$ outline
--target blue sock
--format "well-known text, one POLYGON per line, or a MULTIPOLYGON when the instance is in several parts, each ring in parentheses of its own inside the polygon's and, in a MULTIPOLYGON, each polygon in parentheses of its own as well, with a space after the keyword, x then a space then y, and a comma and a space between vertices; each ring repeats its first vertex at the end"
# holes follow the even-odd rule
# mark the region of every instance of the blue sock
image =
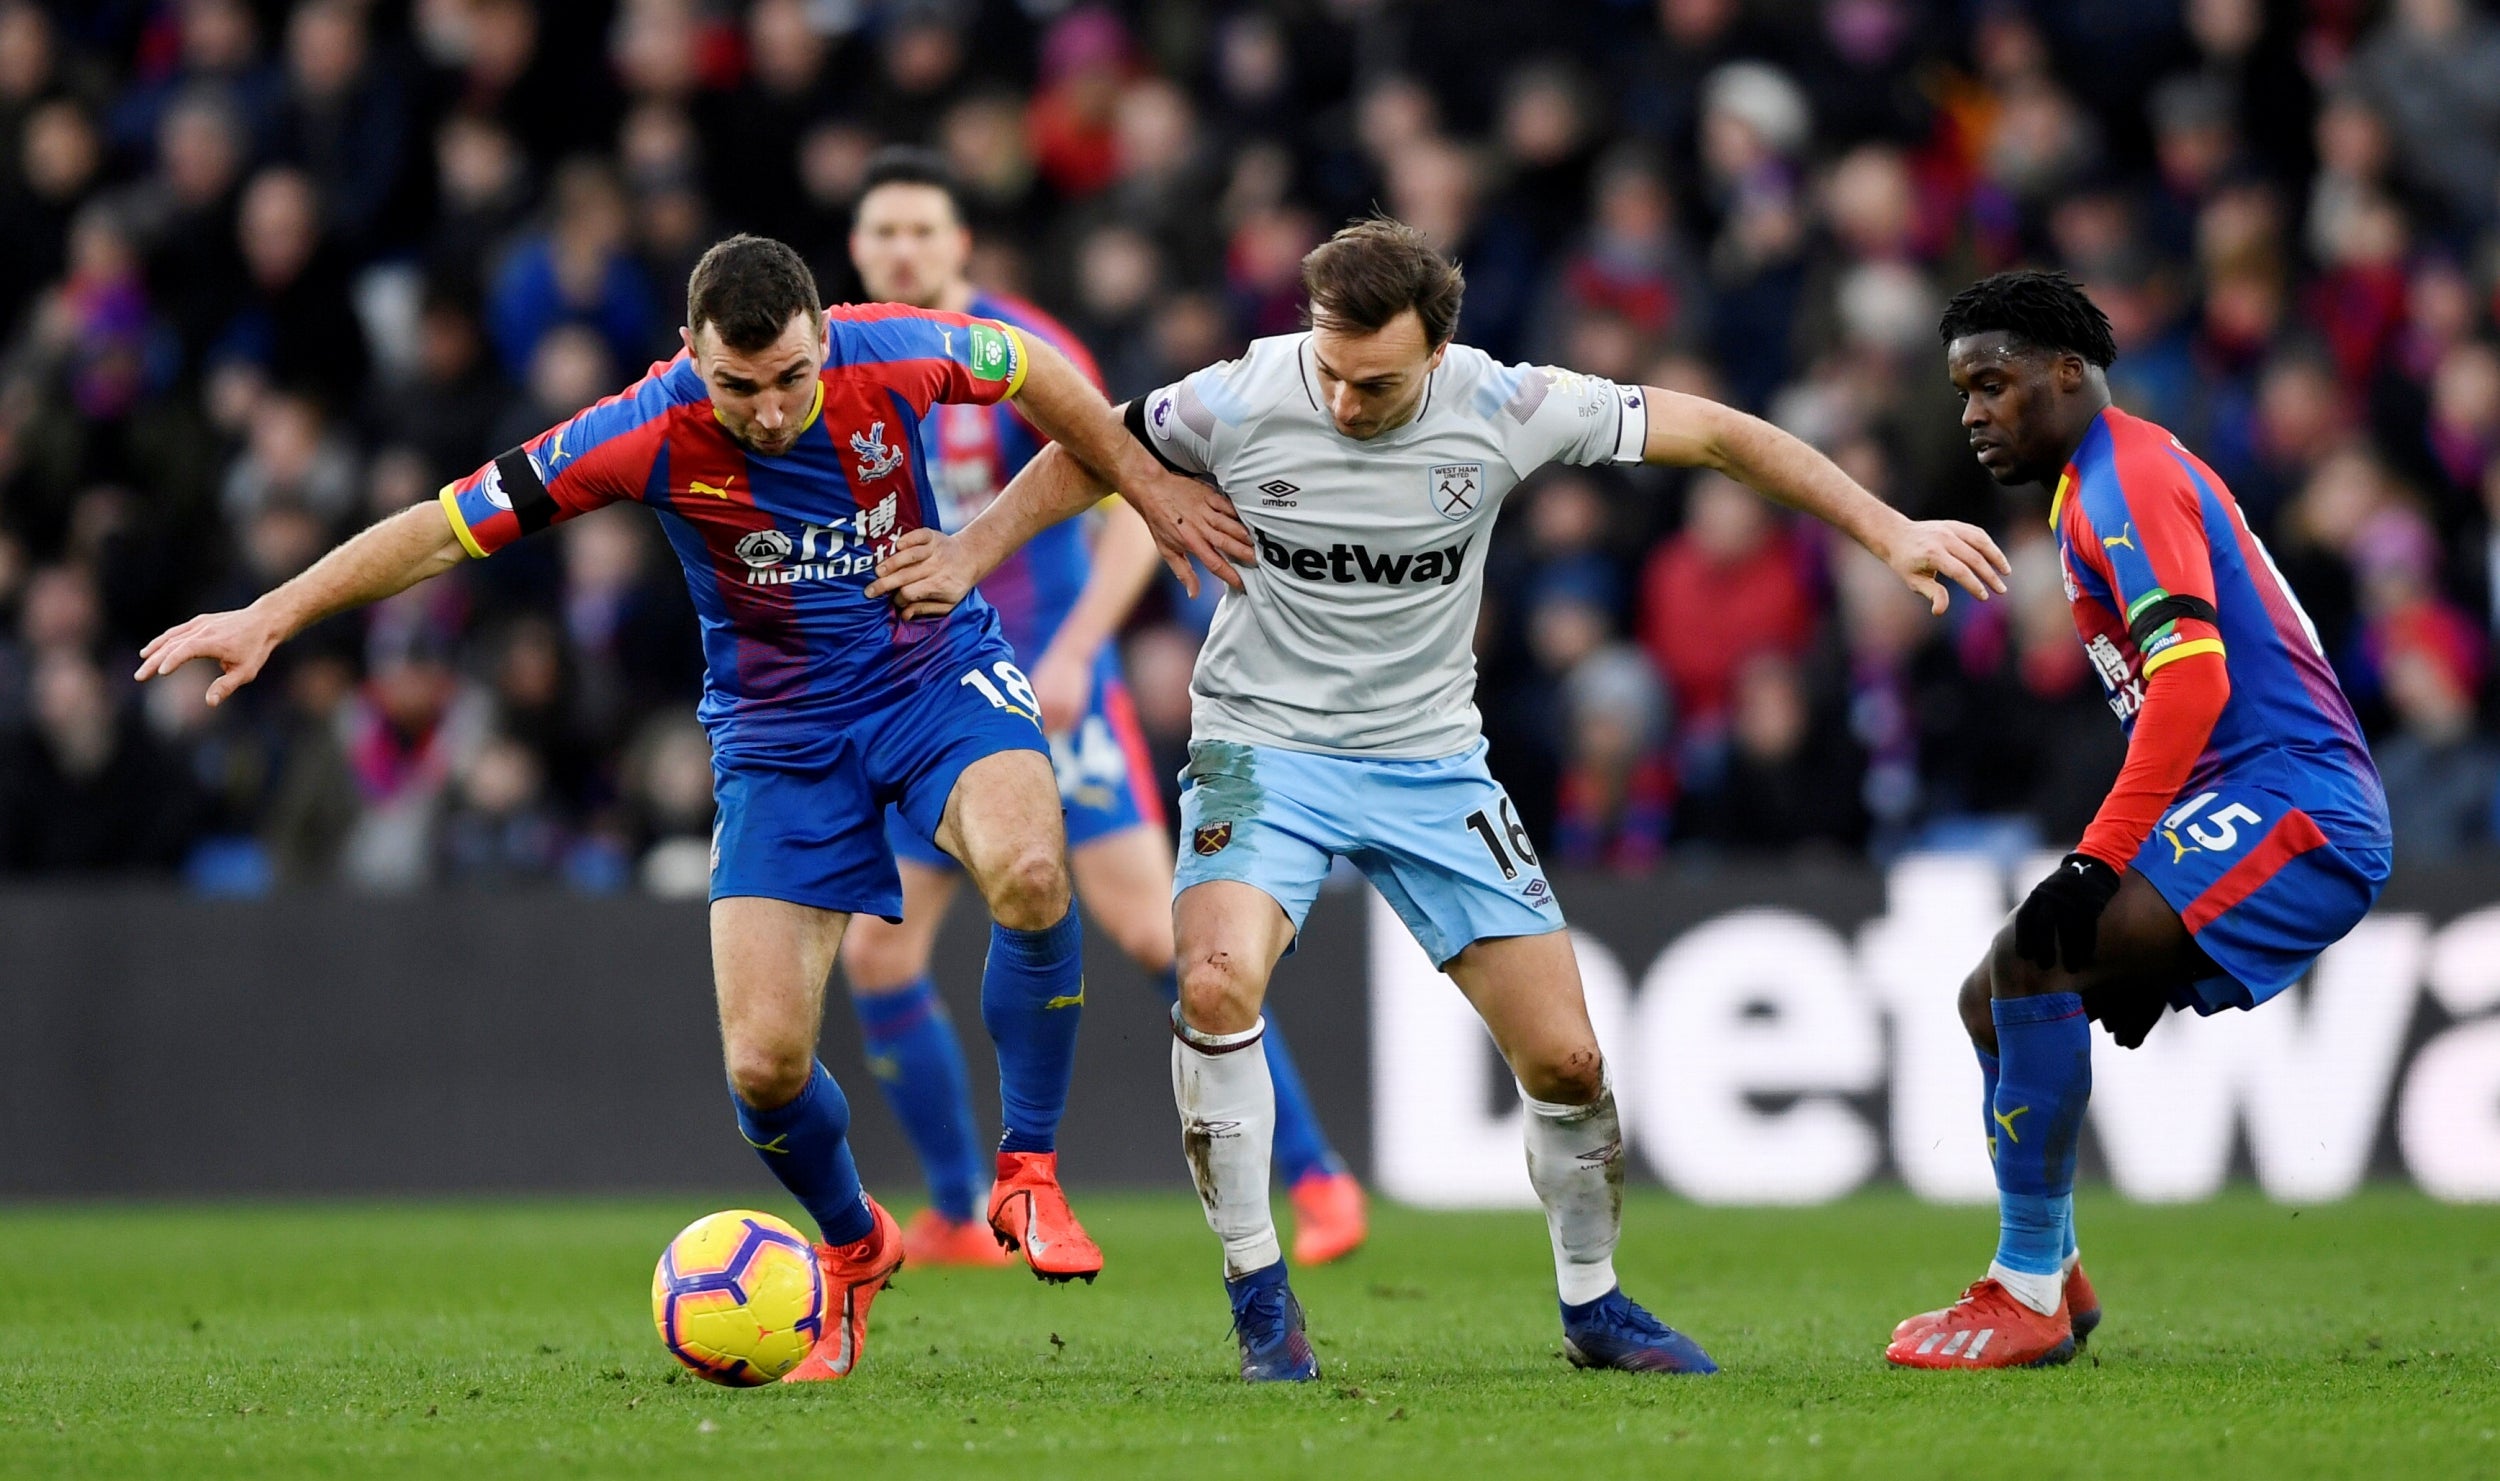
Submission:
POLYGON ((1994 1119, 1995 1100, 2000 1079, 2000 1060, 1998 1056, 1974 1046, 1983 1077, 1983 1095, 1982 1106, 1985 1142, 1993 1165, 1998 1153, 1998 1128, 1994 1119))
POLYGON ((1081 925, 1073 907, 1059 923, 1040 931, 1022 931, 994 924, 982 987, 982 1018, 995 1043, 1000 1071, 1003 1124, 1001 1152, 1052 1152, 1072 1077, 1077 1035, 1082 1012, 1081 925))
MULTIPOLYGON (((1343 1164, 1328 1143, 1282 1031, 1271 1012, 1262 1042, 1274 1090, 1275 1126, 1272 1147, 1272 1167, 1280 1185, 1288 1190, 1313 1173, 1334 1174, 1343 1171, 1343 1164)), ((1176 971, 1168 968, 1155 979, 1158 990, 1168 1004, 1178 999, 1176 971)))
POLYGON ((840 1246, 866 1238, 875 1227, 846 1138, 850 1112, 844 1093, 819 1061, 805 1090, 789 1104, 761 1111, 732 1094, 741 1133, 779 1180, 819 1224, 825 1243, 840 1246))
POLYGON ((2061 993, 1993 1001, 2001 1069, 1991 1117, 1999 1133, 1995 1168, 2000 1194, 2001 1230, 1996 1262, 2011 1270, 2040 1276, 2060 1272, 2070 1224, 2076 1155, 2091 1084, 2089 1025, 2078 994, 2061 993))
MULTIPOLYGON (((1995 1099, 2000 1078, 2000 1059, 1984 1050, 1975 1050, 1983 1075, 1983 1116, 1987 1146, 1993 1163, 1998 1151, 1998 1128, 1994 1118, 1995 1099)), ((2070 1195, 2065 1201, 2066 1216, 2063 1222, 2061 1262, 2072 1259, 2078 1247, 2070 1195)))
POLYGON ((853 996, 854 1007, 862 1026, 870 1068, 917 1153, 936 1209, 951 1220, 971 1220, 982 1171, 964 1059, 955 1030, 929 978, 924 974, 898 993, 853 996))

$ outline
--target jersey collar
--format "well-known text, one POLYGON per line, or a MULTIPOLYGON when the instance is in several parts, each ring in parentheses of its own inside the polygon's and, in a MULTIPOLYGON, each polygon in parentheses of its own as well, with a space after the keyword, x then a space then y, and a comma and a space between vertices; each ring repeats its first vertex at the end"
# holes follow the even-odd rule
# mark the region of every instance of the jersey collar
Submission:
MULTIPOLYGON (((2052 531, 2059 528, 2063 504, 2077 479, 2077 467, 2075 461, 2070 461, 2062 470, 2053 494, 2048 523, 2052 531)), ((2083 442, 2088 446, 2094 434, 2107 425, 2110 414, 2117 409, 2114 403, 2096 414, 2083 442)), ((2083 449, 2078 447, 2077 458, 2081 458, 2083 449)))

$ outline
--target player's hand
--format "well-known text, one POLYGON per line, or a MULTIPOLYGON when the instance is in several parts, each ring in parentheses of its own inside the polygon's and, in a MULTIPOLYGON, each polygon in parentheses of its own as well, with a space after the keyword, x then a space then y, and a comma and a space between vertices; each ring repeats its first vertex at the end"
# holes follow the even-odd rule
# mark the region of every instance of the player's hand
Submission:
POLYGON ((279 623, 255 607, 197 616, 158 635, 142 648, 142 661, 133 677, 140 681, 171 673, 196 658, 218 661, 224 673, 205 692, 205 702, 213 707, 259 674, 272 651, 286 636, 279 623))
POLYGON ((2108 987, 2085 997, 2086 1017, 2102 1024, 2119 1048, 2132 1050, 2140 1047, 2171 1006, 2164 995, 2136 983, 2123 987, 2108 987))
POLYGON ((2043 969, 2054 969, 2062 963, 2071 972, 2090 967, 2096 959, 2098 921, 2119 888, 2120 875, 2104 862, 2080 853, 2069 853, 2053 874, 2039 883, 2016 910, 2014 918, 2015 948, 2018 957, 2043 969))
POLYGON ((1946 612, 1950 598, 1944 580, 1958 584, 1980 601, 2007 590, 2005 577, 2012 571, 2009 561, 1985 530, 1956 520, 1909 521, 1887 548, 1877 552, 1914 592, 1929 600, 1933 614, 1946 612))
POLYGON ((1118 491, 1143 516, 1168 566, 1193 599, 1199 592, 1192 560, 1237 591, 1244 583, 1234 563, 1255 564, 1257 550, 1230 499, 1207 484, 1171 473, 1139 447, 1118 491))
POLYGON ((1027 678, 1039 703, 1043 732, 1055 736, 1073 734, 1083 719, 1092 694, 1093 664, 1089 659, 1081 660, 1053 643, 1031 669, 1027 678))
POLYGON ((980 572, 955 538, 926 527, 909 530, 897 538, 891 551, 878 563, 876 579, 865 589, 869 598, 890 597, 899 614, 906 618, 929 618, 943 616, 961 602, 977 582, 980 572))

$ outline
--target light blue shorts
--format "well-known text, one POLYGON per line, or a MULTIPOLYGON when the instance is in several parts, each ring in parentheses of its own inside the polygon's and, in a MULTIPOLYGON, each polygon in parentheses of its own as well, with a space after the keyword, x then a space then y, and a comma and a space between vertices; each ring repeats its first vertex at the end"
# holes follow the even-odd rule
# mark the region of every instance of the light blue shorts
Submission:
POLYGON ((1476 940, 1546 934, 1565 927, 1560 907, 1509 798, 1488 771, 1484 740, 1463 753, 1431 760, 1373 760, 1222 741, 1192 743, 1182 791, 1176 893, 1211 880, 1249 884, 1278 901, 1298 933, 1336 857, 1343 856, 1369 878, 1437 965, 1444 965, 1476 940))

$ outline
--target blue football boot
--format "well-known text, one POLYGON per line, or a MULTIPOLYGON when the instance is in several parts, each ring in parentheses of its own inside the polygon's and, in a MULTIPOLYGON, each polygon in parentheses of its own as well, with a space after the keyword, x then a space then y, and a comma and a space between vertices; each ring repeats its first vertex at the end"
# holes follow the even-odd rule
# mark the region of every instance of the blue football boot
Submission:
POLYGON ((1662 1323, 1624 1294, 1619 1285, 1594 1301, 1579 1306, 1561 1305, 1566 1357, 1575 1367, 1665 1373, 1708 1374, 1717 1372, 1717 1365, 1694 1341, 1662 1323))
POLYGON ((1241 1377, 1248 1382, 1298 1382, 1318 1379, 1321 1368, 1305 1332, 1303 1312, 1288 1285, 1286 1266, 1282 1260, 1226 1283, 1234 1315, 1233 1328, 1241 1348, 1241 1377))

